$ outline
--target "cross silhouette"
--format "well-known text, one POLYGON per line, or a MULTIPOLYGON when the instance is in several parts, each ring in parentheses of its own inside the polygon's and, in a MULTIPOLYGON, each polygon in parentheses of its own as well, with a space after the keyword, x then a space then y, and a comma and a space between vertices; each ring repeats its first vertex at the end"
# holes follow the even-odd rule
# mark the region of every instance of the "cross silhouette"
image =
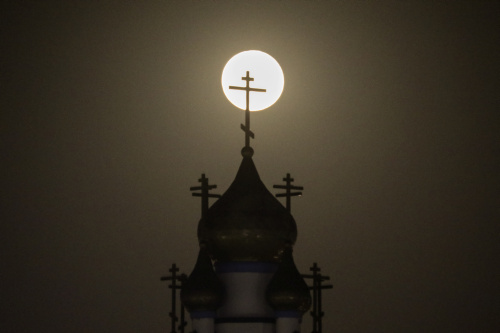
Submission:
POLYGON ((217 185, 209 185, 208 182, 208 178, 206 178, 204 172, 199 180, 198 178, 198 180, 201 184, 201 186, 190 187, 190 191, 194 191, 201 190, 201 193, 192 193, 192 196, 199 197, 203 198, 202 199, 202 218, 205 218, 208 210, 209 198, 211 197, 215 198, 219 198, 222 196, 218 194, 211 194, 210 195, 209 190, 217 188, 217 185))
POLYGON ((289 173, 287 173, 287 176, 282 180, 286 182, 286 184, 284 185, 273 185, 273 188, 284 189, 287 191, 283 193, 276 194, 276 197, 286 197, 286 208, 290 213, 291 209, 291 197, 294 196, 301 196, 303 192, 290 192, 293 190, 303 190, 303 186, 294 186, 290 184, 295 180, 291 178, 289 173))
POLYGON ((334 287, 331 285, 323 285, 322 282, 326 280, 330 280, 330 277, 328 276, 321 275, 321 270, 315 261, 310 269, 314 274, 302 274, 302 277, 312 279, 313 281, 313 286, 308 288, 313 290, 313 309, 310 313, 313 319, 313 329, 312 333, 322 333, 322 317, 324 316, 324 312, 322 310, 322 289, 331 289, 334 287))
MULTIPOLYGON (((177 274, 179 271, 179 267, 174 263, 169 270, 170 273, 172 273, 171 276, 162 276, 160 281, 172 281, 169 287, 172 291, 171 296, 171 312, 168 314, 171 319, 171 333, 177 333, 176 328, 176 323, 179 319, 177 316, 176 303, 177 297, 176 290, 182 289, 183 284, 187 279, 186 274, 177 274), (180 284, 177 284, 177 281, 180 281, 180 284)), ((181 302, 180 316, 180 323, 178 328, 180 329, 180 333, 184 333, 184 327, 188 324, 185 320, 185 310, 183 305, 181 302)))
POLYGON ((251 91, 258 92, 266 92, 266 89, 250 88, 250 81, 254 81, 254 78, 250 77, 249 72, 250 71, 246 71, 246 76, 241 79, 246 81, 246 87, 230 86, 229 85, 229 89, 244 90, 246 91, 246 100, 245 121, 245 125, 241 124, 241 128, 245 133, 245 147, 250 147, 250 137, 254 139, 254 133, 250 129, 250 119, 249 100, 251 91))

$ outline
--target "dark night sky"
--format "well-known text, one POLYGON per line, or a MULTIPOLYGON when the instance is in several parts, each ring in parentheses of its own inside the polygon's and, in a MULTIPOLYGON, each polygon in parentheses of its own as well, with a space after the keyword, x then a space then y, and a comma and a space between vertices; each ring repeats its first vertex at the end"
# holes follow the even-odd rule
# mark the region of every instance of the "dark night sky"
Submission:
POLYGON ((252 113, 254 161, 265 184, 271 189, 288 171, 304 189, 304 196, 293 201, 292 211, 300 231, 294 254, 298 268, 305 273, 316 260, 335 285, 325 296, 325 332, 498 332, 500 328, 500 118, 499 114, 500 58, 500 1, 147 1, 19 1, 1 7, 1 144, 2 150, 1 243, 1 332, 168 332, 168 288, 159 279, 174 261, 188 274, 197 254, 196 228, 200 214, 199 203, 188 191, 204 171, 222 194, 233 180, 241 159, 243 113, 232 106, 221 93, 220 78, 224 64, 233 54, 250 49, 263 50, 279 60, 285 75, 285 90, 279 101, 267 111, 252 113))

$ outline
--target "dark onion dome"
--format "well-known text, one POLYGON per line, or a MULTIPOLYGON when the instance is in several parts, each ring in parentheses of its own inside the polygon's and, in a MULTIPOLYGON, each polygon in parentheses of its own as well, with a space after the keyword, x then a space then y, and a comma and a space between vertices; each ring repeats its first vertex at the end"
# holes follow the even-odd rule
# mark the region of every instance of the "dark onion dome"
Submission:
POLYGON ((306 312, 311 307, 311 298, 308 286, 295 266, 292 255, 292 246, 287 246, 283 254, 282 261, 270 282, 267 288, 266 294, 267 302, 277 311, 296 311, 302 313, 306 312))
POLYGON ((222 262, 233 261, 278 262, 286 243, 295 243, 297 232, 296 224, 292 216, 280 202, 270 193, 262 182, 259 176, 250 154, 245 154, 234 181, 225 193, 209 208, 206 218, 201 220, 198 226, 198 236, 200 243, 205 243, 213 260, 222 262))
POLYGON ((184 305, 189 312, 204 311, 215 311, 222 303, 224 295, 224 287, 214 271, 211 260, 204 246, 201 246, 196 264, 192 272, 184 284, 180 294, 181 300, 184 305))

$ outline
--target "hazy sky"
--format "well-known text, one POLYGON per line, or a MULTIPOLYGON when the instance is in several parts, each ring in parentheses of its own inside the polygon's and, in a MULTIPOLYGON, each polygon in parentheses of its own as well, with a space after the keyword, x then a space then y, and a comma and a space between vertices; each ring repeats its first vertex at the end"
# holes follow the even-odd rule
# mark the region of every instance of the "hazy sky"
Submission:
MULTIPOLYGON (((254 48, 269 53, 280 63, 285 75, 285 91, 272 108, 252 114, 254 163, 270 191, 289 171, 305 194, 293 200, 292 210, 299 232, 294 254, 298 269, 305 273, 315 260, 335 286, 324 294, 325 332, 498 332, 500 328, 500 125, 499 116, 500 2, 488 1, 23 1, 1 7, 1 88, 0 92, 2 165, 1 230, 1 332, 168 332, 169 290, 159 279, 174 261, 189 274, 197 255, 196 229, 200 215, 200 202, 189 193, 203 171, 222 194, 233 180, 241 159, 244 113, 230 104, 221 92, 220 77, 225 63, 237 52, 254 48)), ((307 319, 304 332, 311 331, 307 319)))

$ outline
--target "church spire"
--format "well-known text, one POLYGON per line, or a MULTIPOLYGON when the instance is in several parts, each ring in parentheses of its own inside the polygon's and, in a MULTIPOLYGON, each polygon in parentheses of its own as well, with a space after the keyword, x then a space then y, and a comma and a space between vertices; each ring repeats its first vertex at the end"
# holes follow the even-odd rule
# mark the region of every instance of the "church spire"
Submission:
MULTIPOLYGON (((284 78, 281 68, 273 58, 261 51, 245 51, 232 58, 224 69, 222 77, 223 90, 232 104, 245 111, 245 123, 240 125, 245 137, 245 144, 241 152, 243 157, 235 178, 227 190, 221 195, 209 193, 217 186, 210 184, 204 173, 199 180, 200 185, 191 187, 193 195, 201 198, 202 212, 197 231, 200 248, 196 264, 191 274, 183 278, 180 297, 191 318, 193 332, 204 333, 224 332, 229 333, 251 332, 256 333, 290 333, 299 332, 303 314, 314 304, 315 332, 321 332, 321 289, 325 288, 314 272, 314 295, 312 303, 308 286, 303 279, 309 277, 300 274, 293 260, 292 250, 297 237, 297 226, 291 213, 291 197, 300 195, 304 187, 292 185, 293 179, 288 173, 283 180, 286 184, 273 186, 284 191, 275 196, 268 190, 260 178, 252 158, 254 153, 249 140, 255 136, 250 127, 250 111, 262 110, 272 105, 283 92, 284 78), (266 89, 250 87, 250 83, 255 80, 251 73, 256 77, 257 85, 266 89), (286 197, 285 207, 276 197, 286 197), (209 207, 209 198, 220 198, 209 207), (239 87, 240 79, 246 82, 239 87), (264 92, 267 94, 252 94, 255 92, 264 92), (241 56, 243 61, 234 61, 241 56), (241 92, 245 91, 246 99, 241 92)), ((172 316, 172 327, 174 332, 176 317, 172 316)), ((172 306, 175 310, 175 298, 172 306)))

